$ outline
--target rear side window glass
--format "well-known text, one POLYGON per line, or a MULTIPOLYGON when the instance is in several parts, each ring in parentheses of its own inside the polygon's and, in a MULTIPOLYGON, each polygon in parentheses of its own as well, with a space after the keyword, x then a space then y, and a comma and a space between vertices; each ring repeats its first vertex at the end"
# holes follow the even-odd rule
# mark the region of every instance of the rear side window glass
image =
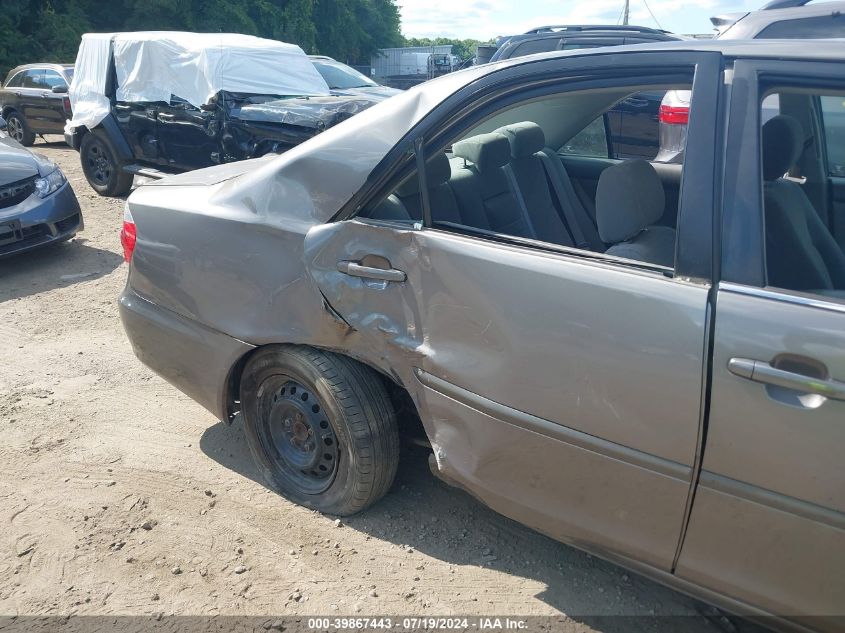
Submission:
POLYGON ((564 50, 587 49, 605 46, 621 45, 621 40, 607 40, 601 43, 597 42, 588 42, 568 41, 564 41, 562 48, 564 50))
POLYGON ((821 96, 820 100, 825 132, 829 175, 837 177, 845 177, 845 97, 839 96, 821 96))
POLYGON ((608 158, 608 150, 607 135, 604 118, 604 114, 594 120, 563 146, 560 149, 560 153, 570 155, 577 155, 591 157, 608 158))
POLYGON ((62 76, 55 71, 47 69, 43 71, 44 73, 42 79, 43 87, 51 89, 55 86, 67 86, 66 82, 62 76))
POLYGON ((6 87, 22 87, 25 72, 20 72, 15 75, 7 82, 6 87))
POLYGON ((543 38, 545 39, 532 40, 521 43, 516 47, 510 57, 516 57, 538 53, 558 50, 559 38, 543 38))
POLYGON ((776 22, 768 26, 757 35, 756 39, 781 39, 840 38, 845 37, 845 17, 836 13, 829 15, 776 22))
POLYGON ((41 77, 42 71, 36 70, 28 70, 23 73, 23 80, 22 87, 27 88, 41 88, 41 77))

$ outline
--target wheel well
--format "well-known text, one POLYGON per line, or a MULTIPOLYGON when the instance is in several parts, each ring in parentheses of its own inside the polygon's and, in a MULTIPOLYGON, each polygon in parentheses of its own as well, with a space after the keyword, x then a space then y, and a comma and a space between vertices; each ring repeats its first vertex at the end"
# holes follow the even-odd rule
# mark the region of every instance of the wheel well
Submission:
POLYGON ((3 108, 1 113, 0 114, 1 115, 5 118, 9 113, 14 112, 17 110, 13 107, 11 106, 7 106, 3 108))
MULTIPOLYGON (((395 379, 370 363, 335 350, 310 346, 329 352, 346 357, 371 368, 381 377, 396 412, 400 435, 419 443, 428 442, 416 405, 407 389, 395 379)), ((271 345, 263 345, 255 348, 243 355, 230 369, 226 382, 224 394, 224 408, 227 424, 232 424, 241 410, 240 395, 240 383, 244 369, 254 353, 271 345)))

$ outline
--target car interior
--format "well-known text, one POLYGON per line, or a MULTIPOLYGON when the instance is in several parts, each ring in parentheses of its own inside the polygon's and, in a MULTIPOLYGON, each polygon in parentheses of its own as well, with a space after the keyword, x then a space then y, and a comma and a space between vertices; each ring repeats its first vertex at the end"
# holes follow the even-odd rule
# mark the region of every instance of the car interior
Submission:
POLYGON ((842 228, 845 215, 845 186, 840 173, 843 161, 845 125, 845 96, 823 95, 805 90, 778 89, 768 92, 762 104, 761 152, 766 235, 766 265, 768 286, 815 293, 845 299, 845 235, 842 228))
MULTIPOLYGON (((686 86, 637 86, 566 93, 525 102, 495 114, 450 144, 445 151, 426 158, 426 179, 433 226, 490 237, 509 236, 619 257, 672 269, 674 262, 675 235, 682 164, 657 164, 642 159, 620 160, 611 158, 606 130, 594 122, 623 99, 646 90, 690 89, 686 86), (573 152, 572 138, 580 137, 577 147, 586 147, 583 155, 573 152)), ((380 220, 420 221, 423 217, 419 178, 414 173, 365 215, 380 220)))

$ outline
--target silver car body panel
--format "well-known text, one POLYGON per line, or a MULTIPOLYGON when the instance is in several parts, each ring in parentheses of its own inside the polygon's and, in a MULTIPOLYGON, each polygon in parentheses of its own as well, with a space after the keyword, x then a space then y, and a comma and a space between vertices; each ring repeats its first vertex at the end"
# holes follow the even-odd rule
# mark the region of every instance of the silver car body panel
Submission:
MULTIPOLYGON (((820 319, 803 328, 799 317, 769 306, 746 314, 731 309, 732 298, 720 293, 726 311, 714 344, 710 320, 723 318, 708 283, 665 276, 661 270, 517 245, 498 244, 433 229, 355 219, 330 222, 373 179, 372 172, 410 131, 445 99, 490 74, 513 66, 585 55, 575 52, 526 57, 449 74, 385 101, 279 156, 167 179, 139 188, 128 200, 139 235, 120 309, 130 338, 144 361, 220 417, 226 418, 232 378, 253 347, 273 343, 308 344, 356 357, 403 385, 414 400, 433 449, 437 472, 503 513, 544 532, 745 612, 802 615, 842 605, 842 474, 795 474, 801 463, 767 463, 769 451, 833 451, 819 439, 757 438, 794 420, 794 412, 781 404, 762 405, 766 388, 725 373, 725 355, 732 344, 763 361, 762 347, 797 349, 812 337, 837 346, 825 352, 834 377, 845 379, 840 325, 820 319), (375 255, 408 275, 402 283, 367 280, 342 274, 339 265, 375 255), (803 514, 836 519, 814 522, 791 541, 782 540, 793 514, 776 509, 795 496, 818 508, 803 514), (713 397, 726 401, 711 412, 711 435, 705 427, 710 345, 714 346, 713 397), (788 554, 779 562, 749 555, 761 542, 788 554), (747 583, 755 571, 770 575, 766 598, 747 583), (723 500, 739 498, 735 478, 761 493, 731 505, 723 500), (722 555, 737 577, 718 576, 712 554, 722 555), (693 502, 702 454, 704 473, 693 502), (778 495, 778 501, 765 504, 766 492, 778 495), (756 389, 756 405, 743 397, 756 389)), ((843 45, 825 41, 811 50, 800 42, 681 43, 648 46, 653 51, 719 51, 722 55, 843 61, 843 45)), ((821 429, 843 419, 841 404, 828 402, 811 413, 821 429)), ((624 48, 586 53, 591 58, 647 49, 624 48)), ((701 188, 687 199, 690 210, 704 195, 701 188)), ((814 627, 835 631, 829 620, 814 627)))

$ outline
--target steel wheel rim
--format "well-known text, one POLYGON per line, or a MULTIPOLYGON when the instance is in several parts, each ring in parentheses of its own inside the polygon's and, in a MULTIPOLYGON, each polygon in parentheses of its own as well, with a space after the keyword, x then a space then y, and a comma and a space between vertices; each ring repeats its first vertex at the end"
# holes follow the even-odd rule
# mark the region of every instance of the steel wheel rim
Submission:
POLYGON ((265 451, 271 458, 275 475, 295 486, 301 493, 313 495, 320 494, 330 487, 337 475, 340 454, 337 436, 321 402, 314 392, 290 376, 274 376, 265 383, 261 420, 259 426, 259 436, 265 451))
POLYGON ((17 117, 12 117, 7 120, 7 128, 11 137, 18 142, 22 142, 24 136, 22 122, 17 119, 17 117))
POLYGON ((86 155, 86 163, 92 180, 99 185, 107 185, 109 181, 113 167, 103 147, 98 141, 91 144, 86 155))

